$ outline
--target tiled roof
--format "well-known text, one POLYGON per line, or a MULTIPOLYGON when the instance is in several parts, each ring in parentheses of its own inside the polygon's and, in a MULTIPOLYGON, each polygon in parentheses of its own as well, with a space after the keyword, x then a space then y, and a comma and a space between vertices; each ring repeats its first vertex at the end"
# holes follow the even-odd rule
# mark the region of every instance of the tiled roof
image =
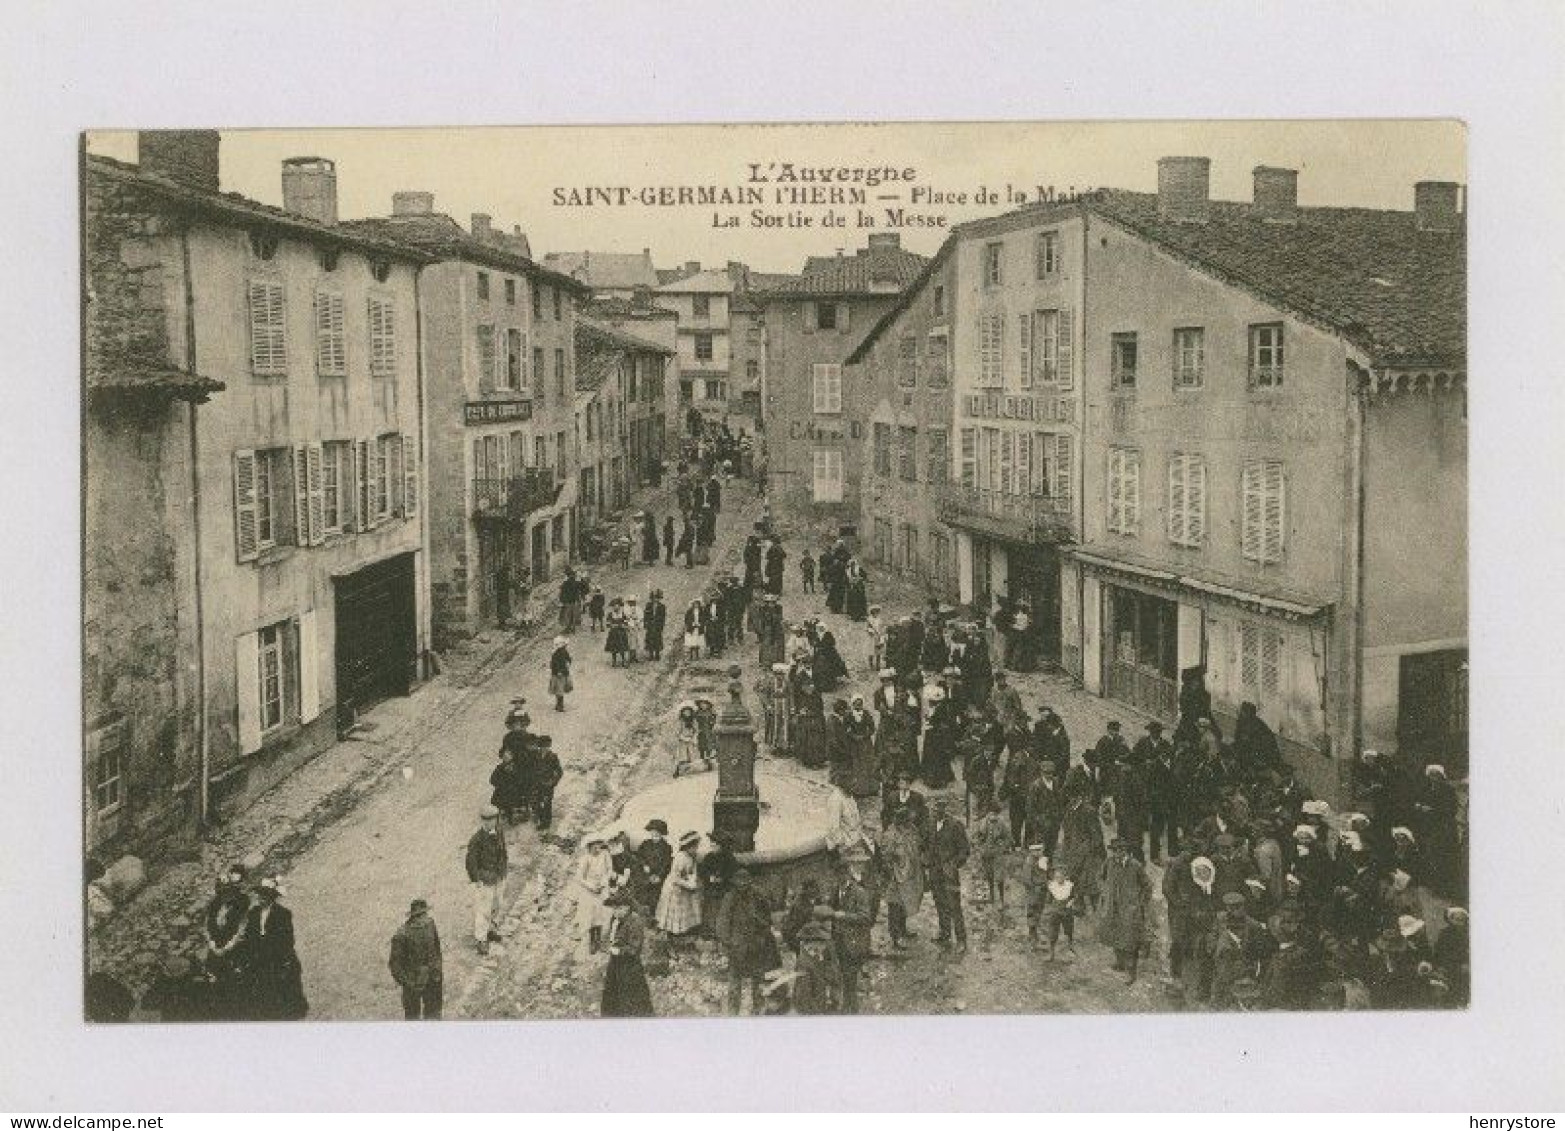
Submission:
POLYGON ((616 296, 602 296, 591 299, 586 308, 587 313, 597 317, 632 319, 660 319, 677 320, 679 315, 676 311, 654 304, 641 302, 616 296))
POLYGON ((687 293, 728 294, 734 289, 733 279, 726 269, 715 269, 700 272, 662 285, 657 288, 658 293, 687 293))
POLYGON ((385 241, 392 241, 407 247, 415 248, 437 259, 461 259, 523 274, 581 294, 587 293, 587 288, 577 280, 539 265, 536 261, 496 244, 488 243, 472 235, 450 216, 442 213, 419 213, 408 215, 341 221, 337 227, 385 241))
POLYGON ((618 349, 651 352, 671 356, 674 351, 664 346, 616 328, 581 318, 577 318, 575 340, 578 349, 618 349))
POLYGON ((594 289, 625 289, 643 286, 656 289, 661 283, 649 256, 644 253, 585 252, 548 253, 542 261, 546 267, 572 277, 594 289))
POLYGON ((1249 204, 1213 201, 1205 223, 1179 223, 1159 217, 1156 195, 1114 190, 1092 201, 1089 208, 1226 282, 1336 332, 1368 353, 1373 364, 1397 367, 1465 365, 1466 311, 1466 230, 1448 232, 1418 231, 1413 213, 1353 208, 1302 207, 1293 223, 1268 222, 1257 217, 1249 204))
POLYGON ((108 355, 99 349, 90 349, 86 369, 86 381, 89 392, 111 392, 164 394, 179 399, 202 403, 212 394, 227 388, 223 382, 180 369, 166 362, 137 357, 108 355))
POLYGON ((916 280, 928 262, 928 258, 896 247, 860 248, 855 254, 829 258, 811 257, 804 274, 790 278, 763 292, 767 298, 780 298, 818 296, 863 296, 899 293, 916 280))
POLYGON ((935 256, 930 259, 915 281, 906 288, 893 306, 885 313, 868 334, 847 358, 844 364, 858 364, 866 358, 876 342, 898 319, 921 292, 928 281, 946 261, 958 242, 958 237, 954 231, 943 243, 935 256))
POLYGON ((324 245, 349 247, 377 255, 418 263, 430 262, 429 255, 399 242, 391 242, 344 224, 326 225, 294 213, 255 201, 236 193, 215 192, 145 171, 138 166, 99 155, 86 156, 86 172, 131 184, 154 194, 170 205, 187 208, 216 216, 236 225, 261 225, 324 245))

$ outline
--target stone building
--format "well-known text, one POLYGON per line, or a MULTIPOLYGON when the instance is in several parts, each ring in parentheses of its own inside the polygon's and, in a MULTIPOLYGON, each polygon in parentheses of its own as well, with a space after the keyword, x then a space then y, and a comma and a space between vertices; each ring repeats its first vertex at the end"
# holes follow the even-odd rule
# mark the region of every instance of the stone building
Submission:
POLYGON ((1086 395, 1085 526, 1073 557, 1080 567, 1082 675, 1086 688, 1172 719, 1182 670, 1203 668, 1219 722, 1230 722, 1242 701, 1254 702, 1312 788, 1334 801, 1347 795, 1351 760, 1365 747, 1403 751, 1412 760, 1466 761, 1466 615, 1465 232, 1455 184, 1420 183, 1412 212, 1299 206, 1293 170, 1257 168, 1253 202, 1211 201, 1206 158, 1166 158, 1159 163, 1158 194, 1107 192, 1083 208, 1088 293, 1081 332, 1086 395))
POLYGON ((352 221, 345 227, 417 250, 435 260, 420 275, 425 376, 425 411, 429 440, 429 551, 436 648, 441 648, 486 626, 506 621, 528 587, 551 581, 569 561, 575 537, 574 514, 578 477, 574 458, 576 309, 589 293, 581 281, 542 267, 522 253, 521 237, 496 230, 487 214, 473 214, 468 229, 435 209, 432 193, 404 190, 395 194, 390 217, 352 221))
POLYGON ((691 264, 697 270, 658 287, 653 298, 657 304, 675 312, 678 318, 676 352, 680 399, 684 405, 720 420, 729 414, 732 338, 730 330, 730 303, 737 286, 729 269, 700 270, 699 263, 691 264))
POLYGON ((323 158, 296 158, 282 165, 282 210, 219 191, 219 136, 210 130, 142 133, 138 166, 89 155, 85 160, 89 411, 86 435, 85 631, 89 845, 135 841, 165 828, 218 818, 336 739, 339 719, 385 696, 404 694, 421 677, 429 623, 421 522, 424 481, 419 411, 417 271, 425 255, 344 229, 336 220, 336 168, 323 158))
POLYGON ((871 563, 921 583, 951 602, 960 598, 952 529, 941 520, 941 505, 951 487, 953 464, 951 439, 954 410, 951 374, 951 329, 955 283, 954 239, 949 239, 916 280, 846 359, 844 382, 861 391, 866 403, 869 440, 860 450, 861 554, 871 563))
POLYGON ((954 230, 951 337, 955 394, 954 471, 941 503, 942 518, 953 528, 961 600, 985 606, 1001 595, 1028 606, 1032 639, 1027 652, 1036 662, 1057 664, 1079 676, 1080 652, 1074 624, 1078 600, 1072 564, 1060 552, 1076 540, 1081 521, 1080 462, 1081 440, 1079 318, 1086 287, 1082 210, 1073 203, 1050 203, 959 226, 954 230))
POLYGON ((763 306, 766 356, 763 413, 770 490, 775 497, 806 517, 856 527, 860 511, 859 485, 862 467, 854 446, 864 439, 867 405, 864 390, 845 384, 843 362, 924 268, 929 258, 903 250, 897 233, 875 233, 852 255, 812 258, 801 275, 754 293, 763 306))
POLYGON ((590 290, 594 297, 632 299, 640 292, 654 291, 660 284, 659 272, 654 267, 649 249, 644 249, 639 254, 595 251, 569 252, 550 252, 543 257, 542 264, 547 269, 572 278, 590 290))
POLYGON ((673 350, 622 331, 581 318, 577 325, 577 438, 580 449, 581 504, 595 514, 624 507, 640 487, 660 481, 662 464, 670 455, 670 423, 666 414, 666 367, 673 350))

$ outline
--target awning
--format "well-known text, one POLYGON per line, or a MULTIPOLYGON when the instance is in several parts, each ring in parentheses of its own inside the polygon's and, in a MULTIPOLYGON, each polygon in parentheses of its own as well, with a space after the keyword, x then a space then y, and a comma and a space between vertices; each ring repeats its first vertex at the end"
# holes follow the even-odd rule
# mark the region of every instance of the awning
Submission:
POLYGON ((1290 619, 1306 619, 1318 616, 1330 607, 1329 603, 1320 603, 1260 593, 1193 575, 1160 569, 1079 549, 1069 549, 1062 552, 1087 565, 1168 585, 1191 589, 1265 612, 1277 614, 1290 619))

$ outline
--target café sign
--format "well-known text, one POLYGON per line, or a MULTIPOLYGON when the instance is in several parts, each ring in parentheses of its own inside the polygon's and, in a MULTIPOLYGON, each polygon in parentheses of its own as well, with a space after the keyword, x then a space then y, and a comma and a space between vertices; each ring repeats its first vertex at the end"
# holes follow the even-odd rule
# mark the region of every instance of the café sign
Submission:
POLYGON ((490 401, 466 402, 464 409, 464 422, 466 426, 529 421, 532 415, 532 403, 528 400, 513 400, 509 401, 490 401))

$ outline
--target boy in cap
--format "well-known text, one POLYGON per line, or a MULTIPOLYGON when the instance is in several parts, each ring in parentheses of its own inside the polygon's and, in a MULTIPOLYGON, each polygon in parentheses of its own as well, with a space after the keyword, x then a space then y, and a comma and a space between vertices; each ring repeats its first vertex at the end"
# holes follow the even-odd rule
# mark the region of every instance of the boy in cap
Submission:
POLYGON ((388 965, 394 979, 400 988, 405 1020, 440 1019, 443 1005, 443 963, 438 930, 430 915, 428 901, 419 898, 412 901, 406 920, 395 933, 391 941, 388 965))
POLYGON ((490 943, 500 940, 498 925, 503 887, 508 868, 507 842, 498 827, 499 810, 494 805, 485 805, 480 813, 481 825, 468 842, 465 863, 473 900, 473 933, 479 954, 488 955, 490 943))
POLYGON ((552 823, 554 792, 564 773, 560 759, 553 749, 553 740, 551 736, 543 735, 538 738, 538 748, 534 765, 533 796, 533 807, 536 829, 541 832, 549 830, 552 823))

